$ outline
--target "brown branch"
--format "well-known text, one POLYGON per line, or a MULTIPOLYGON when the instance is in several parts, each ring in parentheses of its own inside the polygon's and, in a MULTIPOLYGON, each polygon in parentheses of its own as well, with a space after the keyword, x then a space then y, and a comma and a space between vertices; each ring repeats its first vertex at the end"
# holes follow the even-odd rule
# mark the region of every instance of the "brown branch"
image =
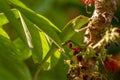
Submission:
POLYGON ((118 0, 95 0, 95 4, 93 5, 95 5, 95 9, 93 14, 91 18, 90 19, 88 26, 88 28, 86 32, 88 33, 89 37, 87 38, 87 42, 86 43, 88 44, 93 43, 91 44, 95 44, 101 39, 101 35, 102 31, 106 28, 104 27, 109 27, 111 24, 112 19, 114 16, 114 14, 118 6, 118 0))

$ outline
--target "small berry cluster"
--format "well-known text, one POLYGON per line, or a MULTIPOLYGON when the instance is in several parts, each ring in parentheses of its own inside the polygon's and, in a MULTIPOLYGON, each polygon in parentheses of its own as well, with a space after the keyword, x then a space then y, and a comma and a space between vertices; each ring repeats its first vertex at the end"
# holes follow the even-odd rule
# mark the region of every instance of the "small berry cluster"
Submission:
POLYGON ((69 48, 73 51, 73 55, 72 55, 74 59, 68 60, 67 60, 69 63, 70 68, 69 69, 67 75, 67 76, 69 79, 70 80, 84 80, 91 79, 89 80, 93 79, 97 79, 102 75, 99 75, 99 73, 97 73, 98 75, 97 76, 93 74, 97 74, 95 73, 97 72, 93 73, 95 72, 91 73, 92 70, 90 69, 94 69, 91 67, 95 67, 93 66, 95 65, 90 63, 95 63, 94 60, 95 62, 95 58, 93 57, 89 57, 88 60, 85 60, 84 56, 85 57, 87 52, 85 52, 86 50, 86 46, 85 48, 81 48, 78 46, 73 47, 71 42, 68 42, 67 44, 68 48, 69 48), (82 52, 84 53, 86 54, 82 54, 82 52))
POLYGON ((118 28, 110 28, 110 29, 106 31, 105 35, 100 42, 99 42, 95 45, 91 47, 85 46, 87 47, 83 47, 75 46, 74 48, 71 42, 67 42, 67 44, 68 48, 72 50, 74 59, 69 60, 70 62, 70 67, 68 71, 67 75, 70 80, 81 80, 79 79, 85 80, 89 79, 91 80, 91 78, 95 79, 99 79, 101 76, 101 79, 99 80, 103 80, 106 77, 104 76, 100 73, 98 72, 100 71, 96 71, 94 72, 94 69, 92 73, 90 73, 92 69, 93 66, 93 68, 96 66, 94 65, 99 66, 96 63, 96 60, 99 59, 98 57, 100 57, 100 61, 101 60, 103 60, 104 71, 105 70, 107 72, 114 72, 118 71, 119 68, 120 70, 120 64, 119 66, 117 60, 111 57, 108 57, 106 50, 105 46, 106 48, 106 45, 108 49, 109 46, 111 41, 112 42, 117 46, 118 46, 118 44, 117 39, 120 38, 120 29, 118 28), (99 46, 100 51, 99 49, 98 52, 95 51, 96 47, 97 49, 99 46), (97 74, 100 76, 95 76, 96 72, 97 72, 97 74), (104 56, 101 56, 102 54, 102 52, 104 56), (97 52, 97 56, 96 54, 97 52))
POLYGON ((81 48, 79 46, 75 46, 73 49, 72 44, 73 43, 68 42, 67 45, 73 52, 73 55, 76 56, 77 56, 77 60, 80 61, 82 60, 82 56, 77 53, 79 53, 81 48))
POLYGON ((78 53, 80 49, 78 46, 74 47, 75 48, 72 47, 72 43, 68 42, 67 45, 72 51, 73 49, 73 54, 75 55, 78 54, 78 53))

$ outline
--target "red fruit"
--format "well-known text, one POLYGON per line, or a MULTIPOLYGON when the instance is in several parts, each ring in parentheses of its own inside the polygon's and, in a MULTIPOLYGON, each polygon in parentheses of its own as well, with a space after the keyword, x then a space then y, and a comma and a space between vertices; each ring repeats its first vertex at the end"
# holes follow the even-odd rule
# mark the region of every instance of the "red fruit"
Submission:
POLYGON ((116 32, 120 33, 120 29, 117 29, 116 32))
POLYGON ((72 49, 72 45, 69 41, 67 44, 67 46, 71 49, 72 49))
POLYGON ((78 51, 79 49, 79 47, 77 45, 76 47, 71 50, 78 51))
POLYGON ((104 66, 106 71, 109 72, 116 72, 117 71, 119 67, 116 60, 112 58, 106 58, 106 60, 104 62, 104 66))
POLYGON ((78 51, 74 51, 73 54, 74 55, 78 54, 78 51))
POLYGON ((77 58, 78 61, 82 61, 82 59, 83 59, 81 55, 78 55, 77 58))
POLYGON ((85 3, 87 5, 94 4, 94 0, 79 0, 85 3))
POLYGON ((73 52, 74 55, 78 54, 79 50, 79 47, 77 46, 74 48, 72 48, 73 52))

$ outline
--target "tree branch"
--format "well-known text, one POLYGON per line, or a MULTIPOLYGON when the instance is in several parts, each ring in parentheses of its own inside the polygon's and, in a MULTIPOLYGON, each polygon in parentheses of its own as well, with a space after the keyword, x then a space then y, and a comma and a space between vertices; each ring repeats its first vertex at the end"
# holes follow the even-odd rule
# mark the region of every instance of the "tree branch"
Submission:
POLYGON ((95 0, 94 6, 95 4, 95 9, 93 14, 89 21, 88 28, 86 31, 88 33, 89 37, 87 37, 87 42, 86 43, 88 44, 93 43, 91 44, 96 44, 101 38, 101 34, 105 28, 110 26, 111 24, 112 19, 114 16, 114 14, 118 6, 118 0, 95 0))

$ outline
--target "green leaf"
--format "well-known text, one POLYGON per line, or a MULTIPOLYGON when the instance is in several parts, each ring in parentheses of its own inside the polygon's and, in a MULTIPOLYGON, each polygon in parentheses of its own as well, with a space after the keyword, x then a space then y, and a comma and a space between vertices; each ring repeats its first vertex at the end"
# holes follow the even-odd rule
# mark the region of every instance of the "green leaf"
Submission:
POLYGON ((0 26, 1 26, 9 22, 4 14, 5 13, 0 13, 0 26))
POLYGON ((0 44, 3 45, 5 45, 5 47, 3 47, 3 50, 8 49, 6 50, 11 51, 15 52, 14 53, 14 55, 12 54, 9 55, 11 56, 12 55, 13 56, 19 59, 19 60, 23 60, 22 61, 30 57, 31 55, 30 51, 29 50, 22 40, 19 38, 15 40, 13 41, 15 42, 12 42, 9 40, 10 39, 3 35, 0 35, 1 36, 0 40, 0 44), (4 48, 5 48, 6 49, 4 49, 4 48))
POLYGON ((23 41, 26 42, 26 41, 23 29, 21 24, 15 16, 14 14, 10 9, 10 7, 7 1, 8 0, 0 0, 0 10, 4 12, 5 15, 14 29, 15 29, 16 33, 20 36, 23 41))
POLYGON ((85 25, 88 21, 88 17, 86 17, 81 15, 72 20, 64 27, 62 32, 60 36, 62 41, 65 42, 69 40, 72 40, 70 39, 74 36, 75 32, 76 34, 75 29, 80 29, 80 28, 84 26, 82 25, 85 25))
POLYGON ((43 44, 41 40, 42 38, 42 36, 41 38, 38 30, 33 23, 31 23, 24 15, 23 17, 20 13, 20 18, 23 25, 24 31, 25 32, 28 44, 31 50, 33 59, 35 63, 40 63, 42 60, 43 52, 43 48, 42 44, 43 44))
MULTIPOLYGON (((56 52, 58 49, 56 45, 52 44, 51 48, 50 49, 44 58, 42 62, 41 66, 44 70, 48 70, 51 69, 51 56, 56 53, 56 52)), ((59 58, 59 53, 56 57, 58 56, 59 58)), ((56 64, 55 62, 54 64, 56 64)), ((52 64, 52 66, 53 66, 53 65, 52 64)))
MULTIPOLYGON (((19 56, 17 54, 19 54, 19 51, 18 50, 16 50, 16 48, 14 45, 10 40, 1 35, 0 35, 0 50, 1 50, 0 54, 2 54, 2 52, 11 52, 9 54, 7 54, 7 56, 13 56, 17 58, 20 60, 19 56), (7 49, 7 50, 6 50, 7 49)), ((5 54, 6 55, 6 54, 5 54)))
POLYGON ((10 73, 12 72, 10 72, 1 65, 0 66, 0 80, 19 80, 12 74, 10 73))
MULTIPOLYGON (((1 26, 8 23, 9 22, 7 18, 4 13, 0 13, 0 26, 1 26)), ((17 19, 18 18, 19 18, 18 14, 18 10, 14 9, 11 9, 11 10, 17 19)))
POLYGON ((24 44, 26 43, 22 42, 24 41, 19 38, 18 38, 13 41, 13 45, 16 47, 19 52, 17 55, 19 56, 20 60, 25 60, 29 58, 30 56, 31 58, 31 53, 27 45, 24 44))
POLYGON ((35 24, 36 24, 37 30, 38 28, 41 32, 42 31, 48 35, 59 48, 61 46, 61 42, 60 38, 57 33, 61 32, 60 31, 55 25, 51 23, 48 19, 41 15, 37 14, 33 11, 26 7, 24 4, 17 0, 9 0, 16 8, 20 10, 20 12, 26 16, 29 20, 35 24))
POLYGON ((20 32, 16 32, 13 26, 9 23, 6 24, 2 26, 3 29, 7 34, 12 41, 13 41, 19 37, 18 34, 20 32))
POLYGON ((80 46, 81 44, 81 47, 84 39, 84 35, 85 31, 84 29, 83 31, 77 32, 74 34, 75 35, 71 37, 70 41, 74 42, 75 43, 80 46))
POLYGON ((41 39, 42 46, 43 54, 42 61, 44 59, 50 49, 51 44, 50 43, 48 39, 47 41, 47 37, 43 32, 39 32, 41 39))
POLYGON ((55 67, 59 60, 61 56, 61 55, 60 51, 56 50, 56 52, 51 56, 51 60, 50 67, 51 68, 55 67))
MULTIPOLYGON (((32 38, 27 26, 20 12, 19 12, 21 23, 25 34, 28 45, 28 46, 30 49, 33 48, 32 42, 32 38)), ((30 26, 30 21, 28 25, 30 26)), ((31 26, 30 30, 32 28, 31 26)))
MULTIPOLYGON (((41 46, 40 38, 38 41, 35 40, 38 39, 38 34, 36 39, 36 37, 37 36, 33 35, 39 32, 36 30, 36 33, 35 31, 33 32, 34 29, 38 29, 40 31, 42 31, 48 35, 55 44, 59 47, 61 47, 61 41, 57 33, 61 32, 60 31, 58 28, 47 19, 41 15, 39 15, 34 12, 28 8, 23 4, 21 2, 17 0, 8 0, 17 7, 25 17, 33 23, 37 25, 31 28, 29 28, 28 32, 29 31, 31 32, 30 34, 32 35, 29 35, 29 33, 25 33, 24 37, 25 35, 27 38, 27 42, 31 44, 29 46, 30 48, 33 49, 31 48, 33 47, 31 46, 34 46, 34 50, 31 51, 34 51, 34 54, 33 55, 37 56, 35 57, 34 58, 36 62, 40 62, 41 60, 42 55, 41 57, 42 53, 43 55, 42 51, 43 50, 39 48, 43 48, 41 46), (32 39, 29 37, 32 36, 32 39), (31 29, 31 31, 29 30, 31 29)), ((15 22, 16 19, 12 12, 10 10, 9 6, 5 4, 8 2, 2 1, 4 3, 3 6, 8 6, 3 9, 1 9, 5 14, 14 27, 17 28, 14 26, 17 26, 17 24, 21 24, 19 22, 14 24, 12 23, 15 22), (13 22, 12 19, 11 21, 12 17, 14 17, 13 22), (8 16, 7 12, 10 13, 8 16), (5 9, 7 10, 4 10, 5 9)), ((29 24, 30 26, 30 22, 26 22, 28 23, 27 25, 29 24)))
POLYGON ((4 71, 6 72, 3 72, 8 74, 5 75, 14 79, 12 80, 16 80, 16 79, 17 78, 17 80, 33 80, 32 79, 28 69, 25 64, 21 61, 17 55, 19 53, 15 47, 16 46, 13 46, 12 42, 8 39, 0 35, 0 66, 1 64, 4 68, 5 69, 7 70, 8 72, 5 71, 5 70, 4 71), (10 72, 11 73, 7 73, 9 72, 10 72), (15 78, 13 77, 17 77, 15 78))
MULTIPOLYGON (((57 50, 53 50, 55 51, 50 54, 52 55, 49 55, 49 56, 46 60, 43 65, 43 69, 45 70, 49 70, 55 67, 59 60, 61 55, 59 51, 57 50)), ((49 53, 48 52, 48 54, 49 54, 49 53)))
MULTIPOLYGON (((72 20, 64 29, 61 35, 62 41, 73 40, 74 40, 78 39, 77 43, 78 42, 82 43, 83 39, 83 36, 82 36, 84 33, 84 31, 80 33, 77 33, 73 30, 81 28, 82 26, 88 22, 88 18, 83 16, 78 16, 78 17, 72 20), (81 37, 78 37, 79 36, 81 37)), ((54 54, 58 49, 53 45, 52 47, 47 54, 44 60, 43 61, 43 62, 48 61, 44 64, 46 65, 42 65, 47 69, 48 69, 56 64, 60 57, 59 53, 58 53, 54 55, 51 54, 54 54), (56 57, 54 56, 57 55, 56 57), (49 67, 46 67, 47 66, 49 67)))
POLYGON ((7 33, 1 28, 0 29, 0 35, 4 35, 3 36, 9 39, 9 37, 7 33))

